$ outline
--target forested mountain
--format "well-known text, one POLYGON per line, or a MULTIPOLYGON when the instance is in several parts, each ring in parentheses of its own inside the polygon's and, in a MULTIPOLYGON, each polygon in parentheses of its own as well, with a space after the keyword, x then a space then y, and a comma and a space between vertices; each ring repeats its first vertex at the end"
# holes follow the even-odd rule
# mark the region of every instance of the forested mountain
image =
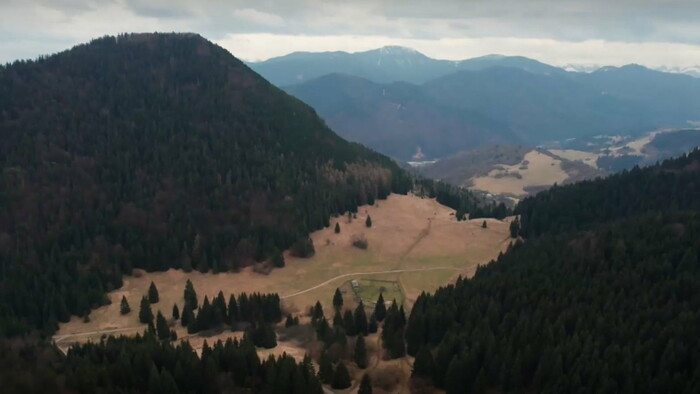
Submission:
POLYGON ((419 86, 403 82, 380 84, 359 77, 342 74, 331 74, 310 81, 306 83, 285 88, 289 93, 313 106, 335 131, 345 138, 362 143, 382 153, 406 161, 445 156, 458 150, 490 144, 514 143, 520 140, 506 125, 471 110, 458 109, 453 106, 440 104, 419 86))
POLYGON ((249 63, 250 67, 277 86, 283 86, 302 83, 328 74, 339 73, 357 76, 378 83, 388 83, 401 81, 418 84, 461 70, 476 71, 495 66, 513 67, 540 74, 566 73, 561 69, 525 57, 515 56, 490 55, 458 61, 434 59, 410 48, 395 46, 387 46, 381 48, 353 53, 339 51, 331 52, 297 52, 263 61, 249 63))
MULTIPOLYGON (((626 172, 608 178, 555 188, 524 200, 517 209, 526 241, 519 241, 493 263, 479 269, 474 277, 420 296, 411 313, 406 330, 407 352, 417 355, 412 376, 427 380, 451 393, 479 392, 600 392, 648 393, 657 392, 694 393, 700 391, 700 346, 694 333, 700 331, 700 207, 697 202, 700 182, 700 149, 690 154, 654 167, 626 172)), ((511 229, 515 236, 518 231, 517 220, 511 229)))
MULTIPOLYGON (((314 252, 307 233, 328 225, 330 215, 351 210, 394 192, 405 193, 414 187, 414 179, 391 160, 357 144, 346 142, 326 127, 311 108, 268 83, 225 50, 193 34, 132 34, 100 39, 36 61, 16 62, 0 68, 0 329, 0 333, 17 334, 29 327, 53 332, 58 321, 67 321, 71 315, 85 316, 90 309, 107 302, 105 292, 121 286, 121 275, 136 267, 150 270, 181 269, 217 272, 236 269, 279 254, 284 248, 303 256, 314 252)), ((473 195, 446 185, 422 179, 416 186, 419 191, 459 210, 486 214, 473 195)))

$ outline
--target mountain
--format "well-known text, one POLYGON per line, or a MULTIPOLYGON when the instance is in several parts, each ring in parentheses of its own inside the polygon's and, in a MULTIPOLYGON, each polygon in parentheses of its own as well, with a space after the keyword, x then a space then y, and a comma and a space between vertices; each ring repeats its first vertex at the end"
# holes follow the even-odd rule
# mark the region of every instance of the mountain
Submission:
POLYGON ((661 66, 654 69, 661 72, 669 73, 673 73, 684 74, 692 76, 700 79, 700 65, 696 65, 692 66, 661 66))
POLYGON ((647 393, 659 392, 694 393, 700 389, 698 353, 700 346, 693 333, 700 329, 700 256, 698 252, 700 232, 700 149, 687 155, 644 169, 637 169, 597 180, 556 187, 523 200, 516 209, 518 216, 511 224, 512 237, 523 236, 525 241, 516 240, 509 250, 495 261, 479 269, 472 279, 461 279, 430 294, 423 294, 416 300, 405 328, 406 351, 416 356, 413 374, 424 385, 433 385, 450 393, 477 391, 522 392, 624 392, 647 393))
POLYGON ((635 101, 646 107, 648 111, 654 111, 659 123, 665 126, 677 125, 682 126, 679 121, 700 121, 700 80, 687 75, 666 73, 649 69, 639 65, 632 64, 621 67, 604 67, 590 74, 574 74, 575 78, 593 89, 597 90, 602 94, 635 101))
POLYGON ((562 69, 520 56, 491 55, 459 61, 433 59, 413 49, 395 46, 388 46, 381 48, 362 52, 350 53, 340 51, 315 53, 309 52, 295 52, 285 56, 277 57, 261 62, 250 62, 249 66, 277 86, 284 86, 302 83, 327 74, 336 73, 348 74, 364 78, 377 83, 388 83, 402 81, 417 84, 460 70, 476 71, 495 66, 520 68, 533 73, 550 74, 564 73, 562 69))
MULTIPOLYGON (((538 144, 548 141, 605 133, 614 130, 621 132, 633 132, 678 124, 683 125, 690 118, 686 112, 682 114, 675 109, 668 109, 666 104, 656 105, 652 99, 642 100, 641 96, 646 90, 633 91, 615 87, 618 82, 597 79, 598 72, 591 74, 572 74, 540 75, 513 68, 493 67, 477 72, 460 71, 431 81, 423 85, 426 92, 440 104, 471 110, 500 121, 511 127, 524 142, 538 144)), ((682 98, 669 99, 674 104, 682 98)), ((695 110, 700 116, 700 106, 695 110)))
POLYGON ((311 108, 270 84, 225 50, 194 34, 132 34, 100 39, 36 61, 18 62, 0 68, 0 247, 0 327, 8 332, 18 330, 24 324, 51 332, 59 321, 66 321, 72 315, 86 316, 91 307, 105 303, 104 291, 120 287, 122 274, 136 267, 152 270, 175 268, 221 271, 235 269, 264 259, 303 242, 309 232, 327 225, 330 214, 345 212, 394 192, 404 193, 412 187, 408 175, 389 159, 356 144, 348 143, 326 127, 311 108))
POLYGON ((426 93, 422 87, 403 82, 380 84, 359 77, 340 74, 330 74, 301 84, 287 87, 289 93, 313 106, 329 125, 344 138, 362 143, 382 153, 405 161, 420 160, 444 156, 459 150, 488 144, 509 143, 521 140, 507 126, 473 111, 440 104, 426 93))

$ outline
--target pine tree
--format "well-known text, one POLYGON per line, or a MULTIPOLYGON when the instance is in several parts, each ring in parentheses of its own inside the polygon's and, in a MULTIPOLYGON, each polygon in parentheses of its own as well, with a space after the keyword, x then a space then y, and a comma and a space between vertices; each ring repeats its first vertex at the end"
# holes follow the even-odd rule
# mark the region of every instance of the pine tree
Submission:
POLYGON ((487 228, 487 222, 484 220, 481 227, 483 228, 487 228))
POLYGON ((375 308, 374 314, 377 321, 379 322, 383 321, 386 316, 387 311, 386 308, 385 301, 382 293, 380 293, 375 308))
POLYGON ((324 314, 322 306, 318 300, 317 302, 313 308, 312 313, 312 323, 314 323, 324 317, 324 314))
POLYGON ((370 317, 368 325, 368 333, 376 333, 378 330, 378 325, 376 317, 374 313, 373 312, 370 316, 370 317))
POLYGON ((333 318, 333 327, 339 326, 343 326, 343 318, 339 310, 336 310, 336 311, 333 318))
POLYGON ((128 314, 131 310, 127 300, 125 296, 123 296, 121 300, 120 309, 120 313, 123 315, 128 314))
POLYGON ((372 220, 370 215, 368 215, 366 220, 365 223, 365 224, 367 228, 371 228, 372 226, 372 220))
POLYGON ((148 299, 144 296, 141 301, 140 305, 139 316, 139 321, 145 324, 152 323, 154 318, 151 309, 150 303, 148 299))
POLYGON ((148 299, 151 304, 154 304, 159 302, 159 294, 157 289, 153 281, 151 281, 148 291, 148 299))
POLYGON ((188 279, 185 287, 184 294, 185 306, 189 305, 192 310, 198 309, 198 301, 196 292, 191 281, 188 279))
POLYGON ((181 325, 184 327, 188 327, 189 324, 194 321, 195 317, 194 318, 194 313, 190 304, 186 303, 183 309, 182 315, 181 318, 181 325))
POLYGON ((361 381, 359 389, 357 393, 358 394, 372 394, 372 387, 370 378, 368 373, 365 373, 362 378, 361 381))
POLYGON ((323 383, 328 384, 332 382, 334 374, 334 370, 331 357, 326 351, 323 351, 320 357, 319 362, 319 378, 323 383))
POLYGON ((511 223, 510 224, 509 229, 511 238, 517 238, 519 234, 520 230, 520 222, 518 217, 515 217, 511 223))
POLYGON ((363 303, 361 300, 359 304, 355 310, 354 315, 355 329, 358 334, 364 335, 368 335, 368 323, 363 303))
POLYGON ((160 340, 167 340, 170 336, 170 332, 166 320, 159 310, 156 319, 156 331, 157 335, 160 340))
POLYGON ((275 248, 275 249, 272 253, 271 261, 273 266, 279 268, 281 268, 285 266, 285 262, 284 257, 281 251, 275 248))
POLYGON ((355 323, 353 315, 351 311, 347 309, 344 313, 343 318, 343 325, 348 336, 353 336, 357 334, 357 330, 355 326, 355 323))
POLYGON ((434 363, 432 354, 427 347, 422 347, 418 352, 415 359, 413 366, 412 373, 411 377, 431 377, 433 374, 434 363))
POLYGON ((174 320, 178 320, 180 318, 180 314, 179 309, 177 305, 178 304, 174 304, 173 306, 172 313, 172 317, 174 320))
POLYGON ((351 387, 351 381, 348 370, 342 362, 339 362, 335 370, 331 384, 332 389, 345 389, 351 387))
POLYGON ((368 363, 368 358, 366 346, 364 338, 362 335, 358 335, 355 343, 354 354, 353 358, 359 368, 363 369, 367 367, 368 363))
POLYGON ((228 323, 231 327, 231 330, 234 331, 237 329, 237 324, 239 320, 239 311, 238 304, 234 295, 230 295, 227 308, 227 313, 228 323))
POLYGON ((341 291, 337 287, 333 298, 333 305, 336 310, 340 310, 342 308, 343 304, 343 299, 341 291))
POLYGON ((288 314, 285 322, 285 326, 286 328, 291 327, 298 324, 298 321, 290 314, 288 314))
POLYGON ((334 232, 337 234, 341 233, 340 232, 340 227, 338 222, 336 222, 334 232))

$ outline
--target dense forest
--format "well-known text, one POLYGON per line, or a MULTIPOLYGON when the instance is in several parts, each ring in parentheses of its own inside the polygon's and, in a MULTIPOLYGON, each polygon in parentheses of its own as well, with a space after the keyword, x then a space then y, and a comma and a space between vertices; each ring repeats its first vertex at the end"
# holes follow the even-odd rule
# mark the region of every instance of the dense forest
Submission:
POLYGON ((695 336, 700 329, 700 212, 697 205, 700 182, 700 151, 649 168, 637 169, 603 179, 555 188, 523 201, 516 211, 520 213, 525 242, 518 241, 494 262, 479 269, 474 277, 420 296, 412 309, 406 328, 407 353, 416 356, 413 372, 414 378, 427 380, 450 393, 479 392, 601 392, 648 393, 655 392, 694 393, 700 391, 700 344, 695 336))
POLYGON ((612 175, 602 180, 589 180, 566 186, 557 186, 525 199, 516 206, 515 214, 520 216, 521 235, 529 237, 547 233, 553 234, 567 231, 588 229, 596 224, 649 212, 700 211, 700 178, 697 173, 700 169, 700 150, 696 149, 690 153, 674 159, 670 159, 658 165, 644 168, 635 167, 631 170, 612 175))
POLYGON ((121 276, 136 267, 151 271, 172 268, 217 272, 237 269, 270 258, 278 267, 280 251, 290 248, 302 257, 314 253, 308 233, 328 225, 330 215, 346 212, 394 193, 406 193, 414 188, 461 211, 475 211, 479 202, 468 193, 437 182, 414 179, 391 160, 356 144, 348 143, 329 130, 311 108, 269 84, 226 51, 194 34, 135 34, 101 38, 59 54, 0 66, 0 335, 15 335, 34 328, 49 334, 72 315, 86 316, 90 309, 108 302, 105 293, 121 286, 121 276))

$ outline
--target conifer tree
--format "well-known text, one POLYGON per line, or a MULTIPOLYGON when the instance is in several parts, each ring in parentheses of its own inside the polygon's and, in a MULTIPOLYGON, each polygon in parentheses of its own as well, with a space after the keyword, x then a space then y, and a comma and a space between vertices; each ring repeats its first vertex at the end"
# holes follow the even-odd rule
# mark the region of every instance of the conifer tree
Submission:
POLYGON ((368 363, 368 358, 366 346, 364 338, 362 335, 358 335, 355 344, 354 353, 353 357, 355 362, 359 368, 363 369, 367 367, 368 363))
POLYGON ((386 316, 386 312, 387 312, 384 298, 383 297, 383 293, 380 293, 376 304, 374 313, 375 317, 378 322, 382 322, 386 316))
POLYGON ((279 268, 281 268, 285 266, 285 262, 284 257, 282 252, 276 248, 273 250, 271 260, 273 266, 279 268))
POLYGON ((418 352, 415 358, 412 371, 412 377, 432 377, 433 373, 434 363, 432 354, 428 347, 422 347, 418 352))
POLYGON ((333 380, 334 370, 331 357, 328 353, 324 350, 321 354, 319 361, 319 378, 322 382, 326 384, 330 384, 333 380))
POLYGON ((291 327, 298 324, 298 321, 290 314, 288 314, 285 323, 285 327, 291 327))
POLYGON ((184 327, 188 327, 190 323, 194 321, 195 318, 194 313, 190 304, 186 303, 183 309, 183 310, 181 318, 181 325, 184 327))
POLYGON ((333 318, 333 327, 339 326, 343 326, 344 322, 343 323, 343 318, 339 310, 336 310, 336 311, 333 318))
POLYGON ((140 305, 139 314, 139 321, 145 324, 152 323, 154 318, 151 309, 150 303, 148 299, 144 296, 141 301, 140 305))
POLYGON ((237 329, 237 325, 239 320, 239 310, 238 305, 236 299, 234 295, 230 295, 227 308, 227 313, 228 323, 231 327, 231 330, 234 331, 237 329))
POLYGON ((174 304, 173 306, 172 313, 172 317, 174 320, 178 320, 180 318, 180 314, 179 309, 177 305, 178 304, 174 304))
POLYGON ((362 378, 359 389, 357 394, 372 394, 372 387, 370 378, 368 373, 365 373, 362 378))
POLYGON ((334 231, 336 234, 340 233, 340 227, 338 222, 336 222, 334 231))
POLYGON ((336 310, 340 310, 342 308, 343 304, 343 299, 341 291, 337 287, 333 298, 333 305, 336 310))
POLYGON ((363 303, 361 300, 359 304, 356 308, 354 314, 355 329, 358 334, 364 335, 368 335, 368 322, 363 303))
POLYGON ((121 300, 120 309, 120 313, 123 315, 128 314, 131 310, 127 300, 125 296, 123 296, 121 300))
POLYGON ((151 304, 154 304, 159 302, 159 294, 157 289, 153 281, 151 281, 148 291, 148 299, 151 304))
POLYGON ((198 301, 196 292, 191 281, 188 279, 185 287, 184 294, 185 306, 189 305, 192 310, 198 309, 198 301))
POLYGON ((344 313, 343 318, 343 325, 348 336, 353 336, 357 334, 357 330, 355 326, 355 323, 353 315, 351 311, 347 309, 344 313))
POLYGON ((376 333, 378 330, 378 325, 376 317, 374 313, 373 312, 370 316, 370 317, 368 325, 368 333, 376 333))
POLYGON ((156 331, 157 335, 160 340, 166 340, 170 338, 170 332, 166 320, 159 310, 156 319, 156 331))
POLYGON ((487 228, 487 222, 484 220, 481 227, 483 228, 487 228))
POLYGON ((372 227, 372 220, 370 215, 368 215, 366 220, 365 223, 366 227, 368 228, 372 227))
POLYGON ((342 362, 339 362, 335 370, 331 384, 332 389, 345 389, 351 387, 351 381, 348 370, 342 362))

